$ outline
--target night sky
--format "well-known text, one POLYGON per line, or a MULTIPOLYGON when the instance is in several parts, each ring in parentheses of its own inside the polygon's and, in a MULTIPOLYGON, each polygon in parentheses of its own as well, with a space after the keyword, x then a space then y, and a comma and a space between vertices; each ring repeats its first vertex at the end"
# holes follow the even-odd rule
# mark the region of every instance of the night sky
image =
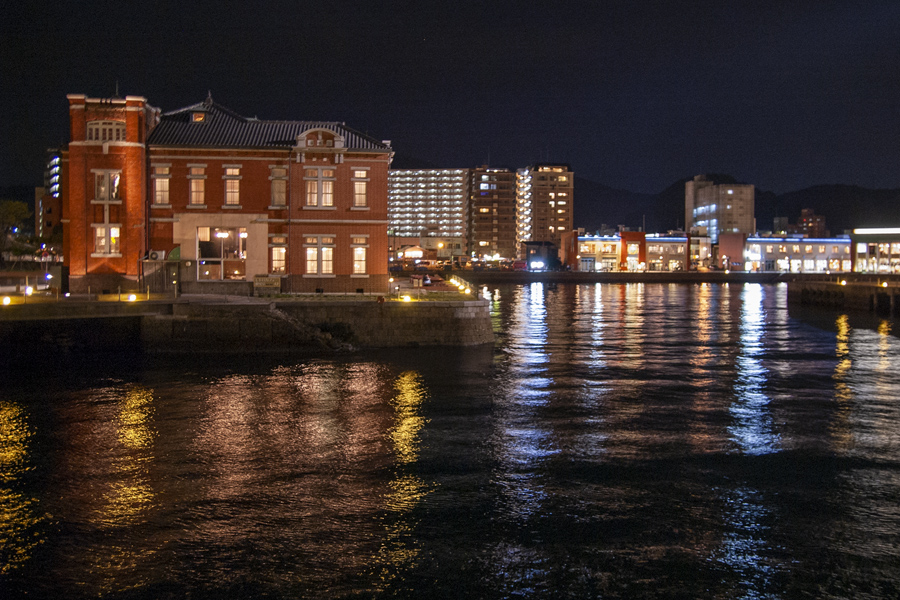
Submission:
POLYGON ((580 177, 634 192, 657 193, 680 178, 704 172, 725 173, 779 194, 817 184, 842 183, 874 188, 900 188, 900 0, 655 2, 597 0, 593 2, 214 2, 118 2, 5 3, 0 10, 0 186, 41 185, 44 150, 66 140, 68 133, 67 93, 106 97, 138 94, 166 112, 201 101, 210 91, 215 101, 243 115, 266 119, 342 121, 379 139, 390 139, 398 155, 443 167, 522 166, 543 161, 568 162, 580 177))

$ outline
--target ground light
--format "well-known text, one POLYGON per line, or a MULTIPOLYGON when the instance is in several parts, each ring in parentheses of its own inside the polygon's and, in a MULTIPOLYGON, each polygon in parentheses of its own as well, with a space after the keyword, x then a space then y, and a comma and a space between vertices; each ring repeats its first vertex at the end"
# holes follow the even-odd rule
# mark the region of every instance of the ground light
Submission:
POLYGON ((401 298, 403 302, 411 302, 411 298, 409 295, 405 295, 401 297, 401 298))
POLYGON ((3 306, 10 305, 11 301, 11 298, 7 296, 6 295, 3 299, 3 306))
POLYGON ((128 297, 128 301, 131 302, 137 301, 136 300, 136 295, 134 294, 130 294, 128 297))
POLYGON ((840 285, 845 286, 847 285, 847 281, 845 280, 841 280, 840 285))

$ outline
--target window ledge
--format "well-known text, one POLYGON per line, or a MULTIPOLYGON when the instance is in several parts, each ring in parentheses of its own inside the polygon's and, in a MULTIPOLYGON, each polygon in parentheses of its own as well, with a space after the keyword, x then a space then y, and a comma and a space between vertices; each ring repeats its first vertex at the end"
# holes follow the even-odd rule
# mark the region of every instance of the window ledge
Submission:
POLYGON ((121 258, 123 255, 120 253, 92 253, 90 258, 121 258))
POLYGON ((336 275, 332 274, 303 274, 304 279, 305 278, 309 278, 326 279, 336 278, 336 275))
POLYGON ((242 209, 242 206, 238 204, 239 205, 222 205, 222 209, 234 210, 238 210, 242 209))
POLYGON ((156 209, 171 209, 173 205, 169 204, 152 204, 149 208, 156 209))
POLYGON ((285 205, 269 205, 271 206, 267 206, 268 210, 286 210, 289 208, 285 205))
POLYGON ((309 210, 332 211, 336 211, 337 209, 336 207, 332 206, 327 206, 323 207, 317 206, 303 206, 303 210, 309 210))
POLYGON ((364 207, 358 206, 349 207, 351 211, 369 211, 371 207, 366 206, 364 207))
POLYGON ((369 274, 351 274, 350 277, 353 278, 358 278, 360 279, 365 278, 369 278, 369 274))
POLYGON ((189 204, 185 207, 188 209, 206 209, 208 205, 204 204, 189 204))

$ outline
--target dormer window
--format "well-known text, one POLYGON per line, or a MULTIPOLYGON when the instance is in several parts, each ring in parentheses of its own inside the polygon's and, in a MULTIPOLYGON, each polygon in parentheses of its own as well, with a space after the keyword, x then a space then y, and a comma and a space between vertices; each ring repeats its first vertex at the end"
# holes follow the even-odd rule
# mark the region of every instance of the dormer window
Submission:
POLYGON ((202 111, 196 111, 191 114, 191 121, 195 123, 202 123, 206 121, 206 113, 202 111))

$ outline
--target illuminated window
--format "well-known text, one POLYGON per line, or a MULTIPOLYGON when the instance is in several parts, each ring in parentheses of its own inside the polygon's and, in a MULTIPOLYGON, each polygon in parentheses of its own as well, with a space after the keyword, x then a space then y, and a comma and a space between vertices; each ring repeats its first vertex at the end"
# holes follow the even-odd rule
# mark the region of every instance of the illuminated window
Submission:
POLYGON ((306 192, 306 207, 329 208, 334 206, 334 169, 330 168, 308 168, 305 170, 306 192))
POLYGON ((368 171, 364 170, 354 170, 353 175, 354 197, 353 206, 358 208, 368 206, 367 191, 368 175, 368 171))
POLYGON ((248 235, 245 228, 207 227, 197 227, 198 280, 210 281, 221 280, 243 280, 246 276, 246 252, 248 235))
POLYGON ((366 256, 367 248, 363 247, 353 247, 353 274, 366 274, 366 256))
POLYGON ((287 174, 287 169, 282 167, 272 167, 270 175, 271 185, 271 206, 281 207, 286 206, 287 174))
POLYGON ((154 166, 152 175, 153 185, 153 203, 156 205, 169 205, 169 201, 170 166, 154 166))
POLYGON ((188 177, 190 184, 190 205, 201 206, 205 205, 205 165, 203 166, 189 166, 189 173, 188 177))
POLYGON ((94 255, 120 255, 120 226, 111 226, 103 224, 94 224, 94 255))
POLYGON ((286 272, 286 248, 282 246, 283 247, 271 247, 271 273, 276 274, 282 274, 286 272))
POLYGON ((121 174, 117 171, 95 171, 95 191, 94 202, 121 202, 121 174))
POLYGON ((334 241, 334 237, 330 236, 305 236, 306 271, 306 275, 328 276, 333 274, 334 241))
POLYGON ((241 170, 239 166, 226 166, 223 178, 225 181, 225 206, 240 206, 240 190, 241 170))
POLYGON ((94 245, 93 256, 102 255, 120 255, 120 214, 122 198, 121 174, 117 171, 94 170, 95 193, 93 201, 93 221, 91 225, 94 230, 94 245))
POLYGON ((206 121, 206 113, 199 111, 197 112, 193 112, 191 116, 191 121, 195 123, 202 123, 206 121))

